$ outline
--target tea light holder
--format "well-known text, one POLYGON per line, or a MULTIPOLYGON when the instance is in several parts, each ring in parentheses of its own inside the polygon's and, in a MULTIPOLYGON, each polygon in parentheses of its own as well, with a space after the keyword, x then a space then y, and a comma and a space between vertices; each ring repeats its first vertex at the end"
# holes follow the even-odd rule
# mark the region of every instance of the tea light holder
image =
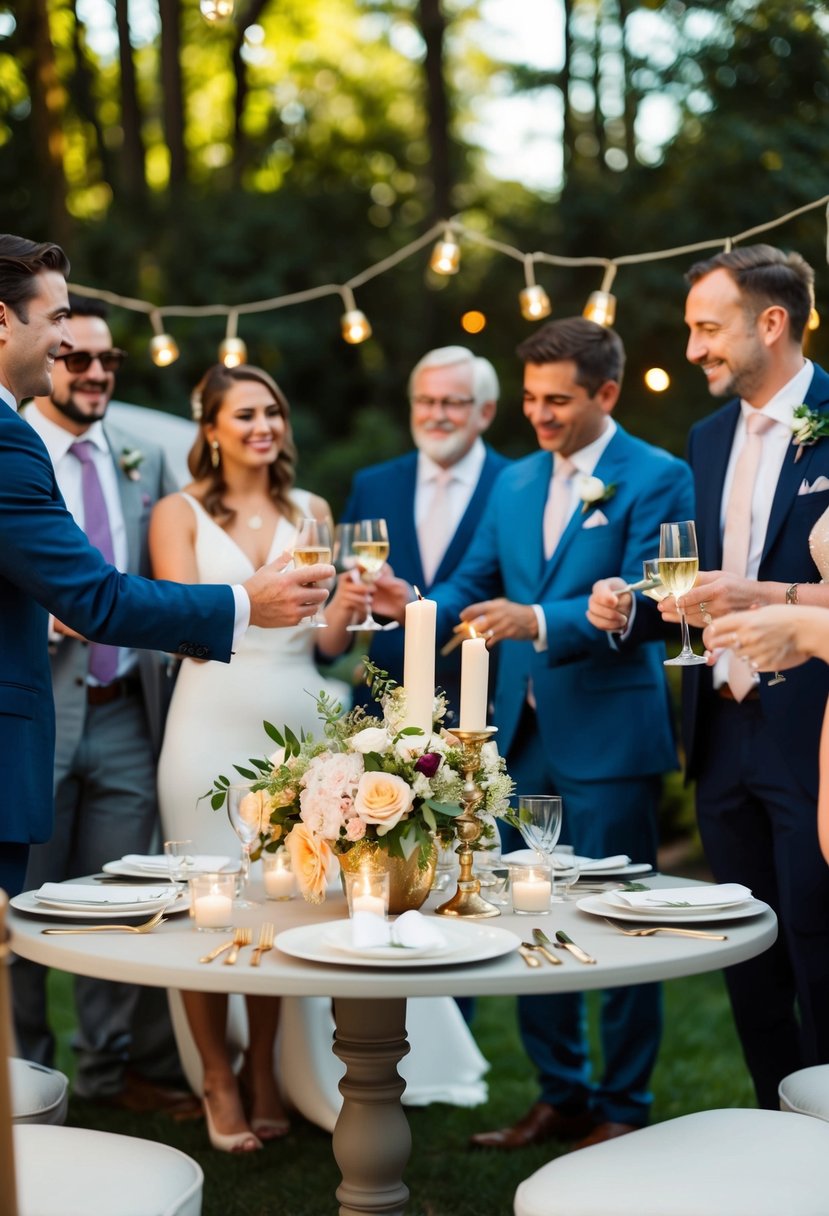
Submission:
POLYGON ((361 867, 356 871, 344 873, 349 916, 366 915, 386 919, 388 915, 390 892, 390 876, 388 872, 361 867))
POLYGON ((291 867, 290 856, 285 848, 280 848, 275 853, 262 852, 263 882, 264 888, 267 899, 283 901, 293 899, 297 890, 296 879, 291 867))
POLYGON ((547 864, 533 864, 531 865, 511 865, 510 870, 510 885, 512 894, 513 912, 519 915, 544 915, 549 913, 552 893, 552 873, 551 866, 547 864))
POLYGON ((462 770, 464 779, 461 799, 464 809, 453 821, 454 831, 460 843, 456 849, 460 865, 457 889, 451 899, 437 908, 436 913, 441 915, 476 918, 488 918, 500 915, 500 909, 482 897, 480 880, 473 872, 474 853, 472 846, 481 836, 482 825, 477 816, 477 809, 484 799, 484 791, 480 784, 481 748, 498 731, 493 726, 479 730, 456 730, 452 732, 462 744, 462 770))
POLYGON ((192 876, 189 880, 190 898, 196 929, 203 932, 222 932, 230 930, 233 926, 233 903, 235 891, 236 874, 232 873, 203 873, 192 876))

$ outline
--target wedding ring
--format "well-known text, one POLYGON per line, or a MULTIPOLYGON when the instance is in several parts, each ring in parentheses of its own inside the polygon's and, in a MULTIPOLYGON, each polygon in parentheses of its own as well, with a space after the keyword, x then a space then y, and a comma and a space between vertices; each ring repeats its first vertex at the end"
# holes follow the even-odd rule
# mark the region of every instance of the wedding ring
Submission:
POLYGON ((704 601, 699 602, 699 608, 702 620, 706 626, 712 624, 713 619, 708 609, 707 603, 704 601))

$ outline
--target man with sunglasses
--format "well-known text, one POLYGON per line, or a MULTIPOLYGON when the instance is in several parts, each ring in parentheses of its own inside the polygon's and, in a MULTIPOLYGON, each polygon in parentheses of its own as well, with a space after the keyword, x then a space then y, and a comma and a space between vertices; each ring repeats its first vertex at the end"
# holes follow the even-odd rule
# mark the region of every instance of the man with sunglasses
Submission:
MULTIPOLYGON (((98 872, 106 862, 130 853, 148 853, 157 823, 156 766, 168 696, 167 662, 159 652, 92 645, 53 617, 50 633, 50 662, 56 713, 56 747, 54 777, 55 828, 50 840, 31 848, 25 882, 26 889, 98 872)), ((178 488, 160 448, 140 441, 104 419, 124 352, 114 349, 104 303, 70 294, 67 328, 75 349, 55 357, 51 394, 39 396, 20 411, 42 439, 52 461, 59 488, 71 513, 93 542, 99 542, 94 520, 86 519, 90 475, 101 489, 113 563, 118 569, 150 577, 146 532, 154 502, 178 488)), ((76 1057, 75 1092, 88 1100, 112 1099, 129 1104, 165 1098, 144 1083, 146 1075, 166 1077, 179 1071, 164 992, 76 976, 75 997, 78 1028, 72 1042, 76 1057), (127 1058, 142 1076, 124 1072, 127 1058)), ((55 1041, 49 1022, 45 967, 20 958, 13 969, 13 1004, 18 1047, 25 1058, 53 1068, 55 1041)))

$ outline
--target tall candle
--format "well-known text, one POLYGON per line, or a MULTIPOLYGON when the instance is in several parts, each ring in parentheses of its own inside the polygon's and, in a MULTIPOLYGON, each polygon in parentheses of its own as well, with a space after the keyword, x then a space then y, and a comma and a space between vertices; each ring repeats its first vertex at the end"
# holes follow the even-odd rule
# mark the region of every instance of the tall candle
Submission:
POLYGON ((406 698, 406 711, 403 726, 420 728, 427 737, 432 733, 435 683, 436 601, 419 599, 405 606, 405 641, 403 686, 406 698))
POLYGON ((467 731, 481 731, 486 729, 487 720, 489 657, 485 639, 481 638, 471 638, 462 642, 461 679, 459 729, 467 731))

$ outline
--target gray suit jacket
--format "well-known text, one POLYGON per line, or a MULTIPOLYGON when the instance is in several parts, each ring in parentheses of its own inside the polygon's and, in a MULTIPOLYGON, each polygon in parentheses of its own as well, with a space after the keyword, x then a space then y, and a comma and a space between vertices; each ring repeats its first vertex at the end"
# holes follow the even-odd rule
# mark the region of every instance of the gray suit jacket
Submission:
MULTIPOLYGON (((155 501, 178 489, 161 448, 137 438, 121 428, 105 422, 104 429, 118 475, 118 484, 127 535, 128 553, 127 573, 151 576, 147 537, 150 514, 155 501), (121 468, 120 460, 125 449, 142 451, 143 459, 132 477, 121 468)), ((63 637, 49 649, 56 714, 56 773, 65 772, 75 754, 84 730, 87 710, 86 691, 89 649, 86 643, 67 637, 63 637)), ((165 717, 173 682, 168 675, 168 658, 156 651, 140 650, 136 652, 149 730, 155 753, 160 751, 165 717)))

